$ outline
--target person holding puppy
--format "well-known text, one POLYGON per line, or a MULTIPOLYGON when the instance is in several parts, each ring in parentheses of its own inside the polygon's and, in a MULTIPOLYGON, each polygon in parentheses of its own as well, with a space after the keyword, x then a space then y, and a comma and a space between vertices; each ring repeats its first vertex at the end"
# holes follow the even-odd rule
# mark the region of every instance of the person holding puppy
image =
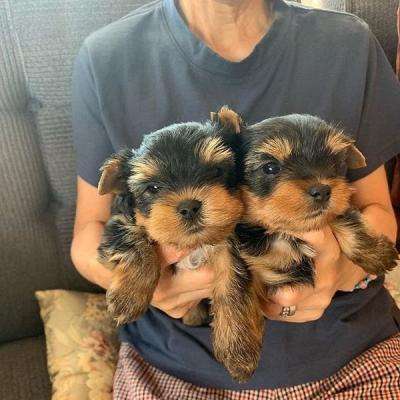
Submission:
MULTIPOLYGON (((165 0, 151 3, 95 33, 85 40, 75 63, 73 99, 73 123, 78 169, 78 191, 76 219, 71 254, 76 268, 86 278, 105 288, 109 286, 110 272, 97 262, 97 252, 104 226, 110 215, 111 195, 99 196, 97 190, 100 166, 106 158, 123 147, 138 147, 144 134, 176 122, 201 121, 225 104, 240 112, 250 124, 269 117, 294 113, 315 115, 332 123, 338 123, 351 136, 367 160, 367 167, 347 172, 356 190, 353 200, 374 231, 395 241, 396 227, 383 163, 400 151, 400 86, 378 42, 364 22, 350 14, 314 10, 281 0, 165 0)), ((332 398, 339 392, 347 398, 399 398, 400 376, 395 360, 400 356, 399 313, 380 278, 375 280, 344 256, 330 228, 301 235, 316 251, 314 288, 282 288, 262 306, 268 322, 260 365, 246 384, 235 383, 212 355, 209 326, 185 327, 179 319, 203 298, 209 297, 214 277, 212 265, 205 265, 197 270, 181 270, 174 275, 170 266, 185 256, 172 248, 158 246, 163 272, 152 301, 153 307, 136 323, 124 325, 120 333, 122 343, 115 383, 115 398, 166 398, 152 393, 168 392, 169 398, 207 399, 216 397, 246 399, 250 396, 305 399, 318 395, 332 398), (370 281, 366 290, 354 289, 370 281)))

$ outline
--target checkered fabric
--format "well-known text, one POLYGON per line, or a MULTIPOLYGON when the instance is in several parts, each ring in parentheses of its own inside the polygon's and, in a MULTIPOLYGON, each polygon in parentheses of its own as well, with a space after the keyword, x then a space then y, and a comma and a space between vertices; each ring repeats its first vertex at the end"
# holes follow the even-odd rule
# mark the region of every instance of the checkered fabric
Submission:
POLYGON ((320 381, 283 389, 269 390, 254 390, 236 391, 198 387, 162 372, 144 361, 134 348, 123 342, 120 351, 120 356, 114 382, 114 400, 246 400, 307 400, 311 399, 326 400, 345 400, 349 399, 376 400, 400 400, 400 334, 399 334, 373 347, 355 359, 331 377, 320 381))

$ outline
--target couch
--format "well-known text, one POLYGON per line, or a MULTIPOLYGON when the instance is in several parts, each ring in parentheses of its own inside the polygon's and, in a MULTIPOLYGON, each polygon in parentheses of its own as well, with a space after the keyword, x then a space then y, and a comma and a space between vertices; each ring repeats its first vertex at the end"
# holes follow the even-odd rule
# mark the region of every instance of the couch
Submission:
MULTIPOLYGON (((74 213, 76 172, 71 137, 70 95, 71 91, 71 71, 74 58, 84 38, 93 31, 119 18, 147 1, 133 0, 0 0, 0 255, 0 400, 50 399, 51 385, 47 374, 45 340, 37 303, 33 295, 36 290, 59 288, 81 291, 94 292, 101 290, 80 277, 72 265, 69 253, 74 213)), ((320 0, 318 5, 356 13, 367 21, 381 42, 390 60, 394 66, 396 46, 395 11, 398 5, 398 0, 374 1, 370 0, 320 0)))

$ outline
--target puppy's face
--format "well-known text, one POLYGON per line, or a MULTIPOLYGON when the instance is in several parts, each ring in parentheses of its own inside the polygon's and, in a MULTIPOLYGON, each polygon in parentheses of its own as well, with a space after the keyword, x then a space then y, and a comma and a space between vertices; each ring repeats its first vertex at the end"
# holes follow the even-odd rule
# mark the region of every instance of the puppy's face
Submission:
POLYGON ((289 232, 302 232, 320 228, 336 216, 342 213, 348 208, 352 190, 345 178, 347 168, 359 168, 365 166, 365 160, 361 153, 354 147, 351 140, 334 127, 315 117, 304 115, 291 115, 283 117, 271 118, 249 127, 246 133, 245 155, 245 185, 243 189, 243 199, 246 206, 246 220, 277 230, 289 232))
MULTIPOLYGON (((216 123, 189 123, 172 125, 146 136, 142 146, 136 151, 126 151, 115 156, 108 161, 103 168, 103 176, 112 176, 113 169, 118 179, 111 185, 117 188, 117 192, 132 197, 137 224, 144 226, 150 237, 158 242, 184 248, 192 248, 207 244, 214 244, 222 240, 231 232, 242 213, 242 204, 237 186, 235 156, 232 148, 229 144, 231 136, 236 135, 229 124, 218 117, 216 123)), ((110 192, 109 185, 102 180, 99 185, 99 191, 110 192)))

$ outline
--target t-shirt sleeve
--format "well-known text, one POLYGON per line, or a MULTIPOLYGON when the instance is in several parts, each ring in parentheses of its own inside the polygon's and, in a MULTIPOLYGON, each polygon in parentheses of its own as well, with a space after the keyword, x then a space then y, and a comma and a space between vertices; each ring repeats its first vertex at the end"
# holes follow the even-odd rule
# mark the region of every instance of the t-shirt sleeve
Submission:
POLYGON ((366 76, 363 106, 361 116, 358 132, 356 139, 356 146, 365 156, 367 165, 364 169, 350 170, 348 173, 349 180, 354 181, 363 178, 400 152, 400 85, 389 62, 381 46, 373 34, 369 30, 369 48, 367 72, 366 76))
POLYGON ((77 170, 77 174, 86 181, 94 186, 98 185, 100 175, 99 170, 105 159, 113 153, 113 148, 103 122, 101 107, 91 66, 90 57, 87 49, 85 43, 81 48, 75 61, 73 73, 72 96, 72 117, 73 139, 76 154, 77 170))

